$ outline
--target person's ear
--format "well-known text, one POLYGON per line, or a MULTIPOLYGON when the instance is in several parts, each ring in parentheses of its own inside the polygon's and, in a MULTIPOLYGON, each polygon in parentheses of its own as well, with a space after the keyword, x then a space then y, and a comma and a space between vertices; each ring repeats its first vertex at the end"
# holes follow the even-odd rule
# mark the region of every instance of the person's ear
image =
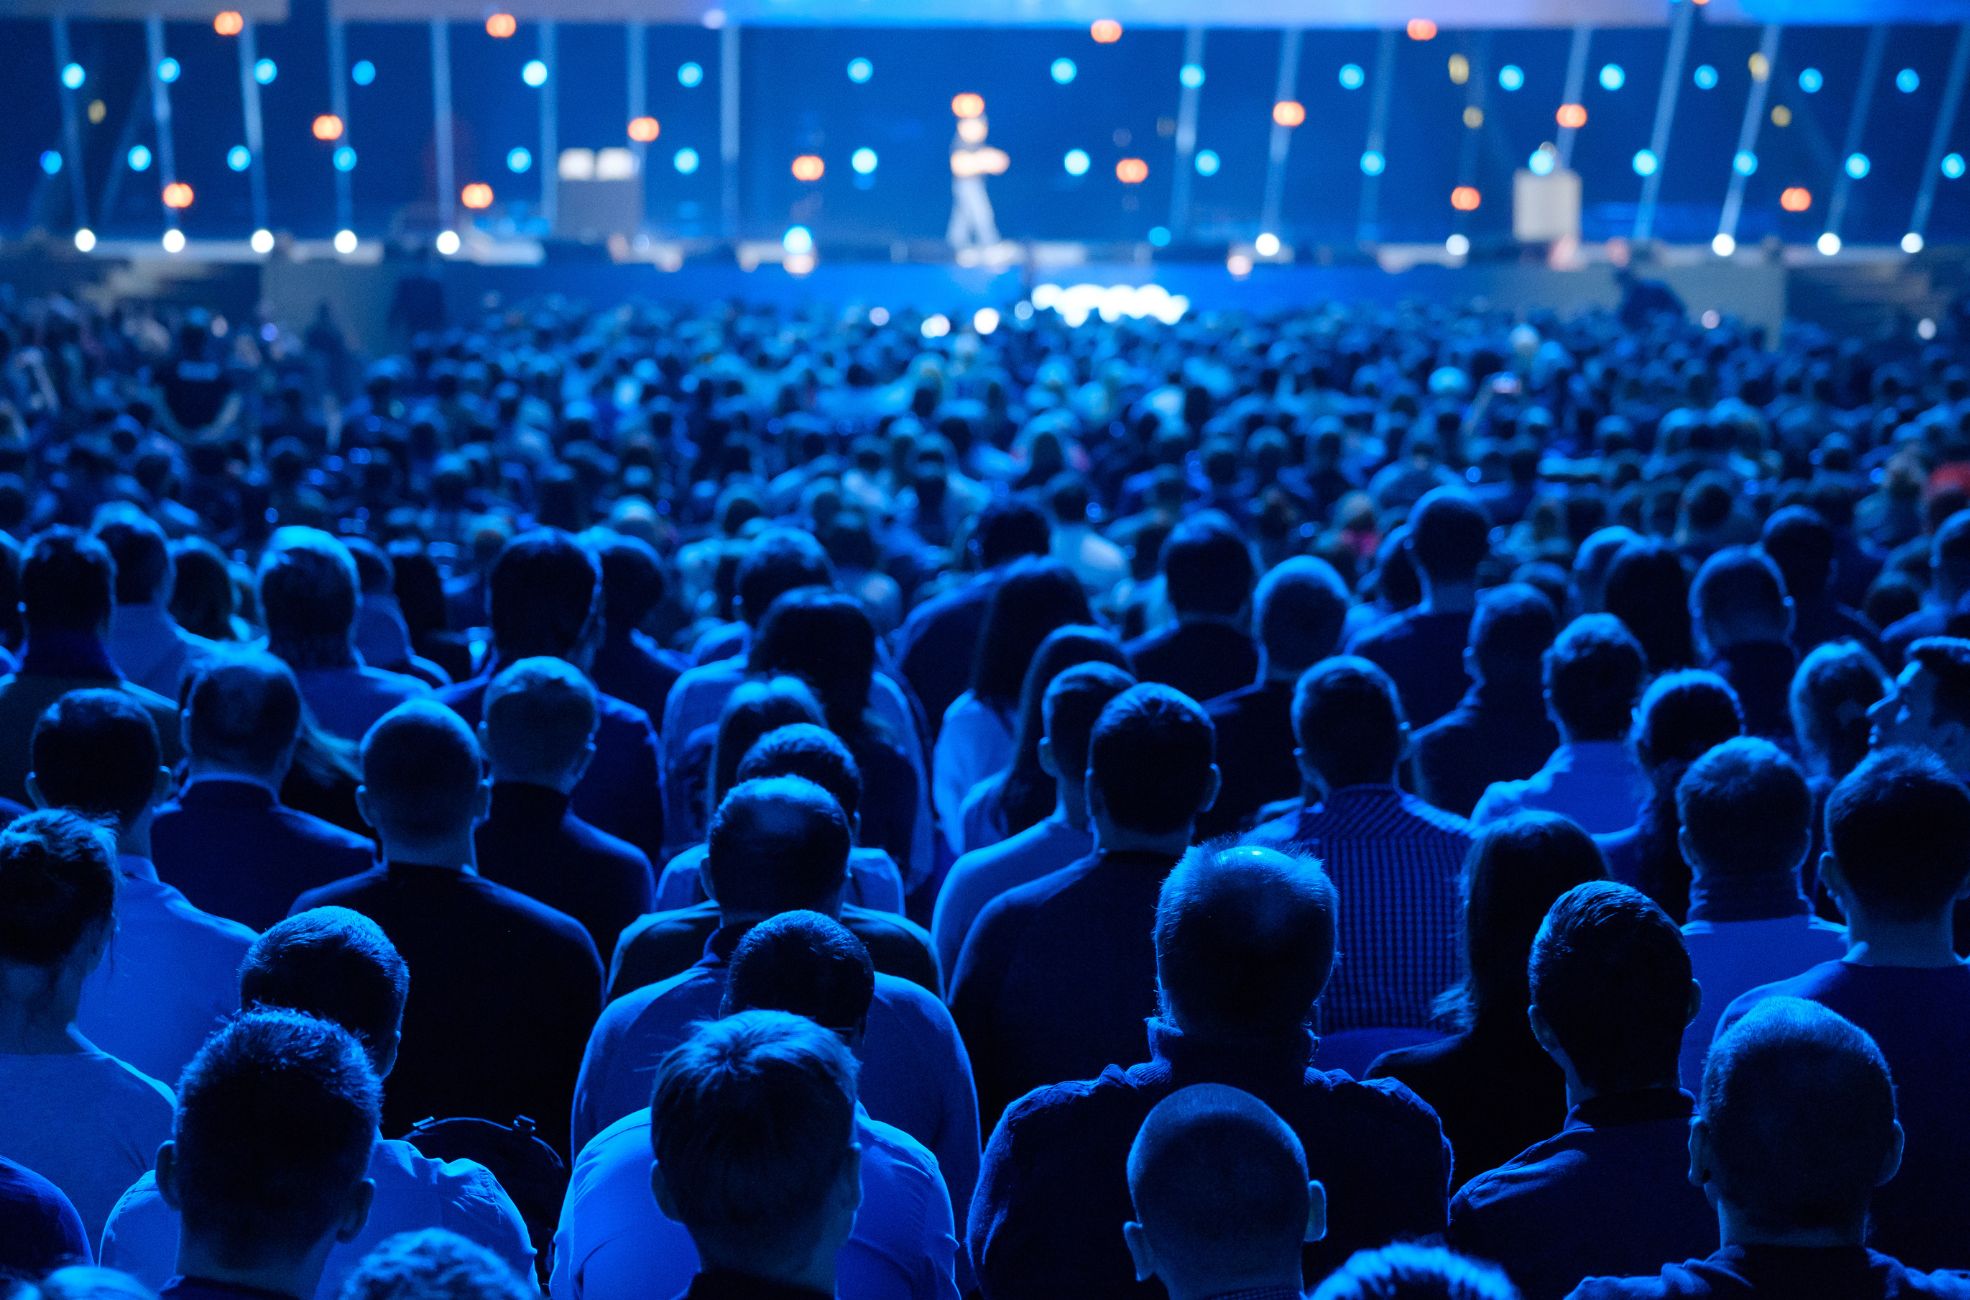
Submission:
POLYGON ((1893 1125, 1893 1135, 1889 1150, 1885 1157, 1876 1182, 1877 1187, 1887 1184, 1900 1171, 1905 1143, 1905 1132, 1897 1120, 1893 1125))
POLYGON ((1222 773, 1214 762, 1211 767, 1206 794, 1197 810, 1199 815, 1209 811, 1216 804, 1223 787, 1222 773))
POLYGON ((716 903, 716 893, 708 853, 700 862, 698 872, 700 886, 709 900, 716 903))
POLYGON ((1397 764, 1398 768, 1410 756, 1413 740, 1413 733, 1409 724, 1405 721, 1398 725, 1397 764))
POLYGON ((151 798, 151 805, 155 806, 166 802, 174 792, 175 784, 175 777, 171 768, 161 765, 157 770, 151 798))
POLYGON ((193 746, 191 742, 194 725, 194 718, 192 706, 188 702, 180 716, 178 728, 181 750, 188 755, 194 752, 193 746))
POLYGON ((1296 766, 1300 774, 1304 785, 1317 788, 1320 784, 1320 777, 1318 771, 1312 763, 1304 749, 1296 746, 1293 752, 1296 766))
POLYGON ((1535 1002, 1527 1007, 1528 1024, 1535 1040, 1543 1051, 1557 1059, 1561 1051, 1557 1037, 1535 1002))
POLYGON ((340 1211, 334 1233, 334 1240, 339 1244, 346 1244, 356 1239, 367 1226, 374 1200, 376 1186, 373 1179, 363 1178, 352 1187, 340 1211))
POLYGON ((1681 855, 1686 863, 1695 868, 1700 866, 1697 855, 1692 852, 1691 839, 1687 826, 1679 826, 1677 833, 1677 845, 1681 855))
POLYGON ((1039 743, 1037 754, 1039 764, 1043 772, 1051 778, 1058 780, 1061 775, 1051 741, 1044 736, 1039 743))
POLYGON ((571 786, 579 783, 589 770, 596 754, 596 747, 592 737, 574 764, 571 773, 571 786))
POLYGON ((366 785, 360 783, 353 794, 357 811, 363 822, 373 830, 380 830, 379 823, 374 811, 366 785))
POLYGON ((1308 1213, 1304 1241, 1308 1243, 1319 1242, 1326 1238, 1328 1230, 1328 1199, 1323 1183, 1318 1180, 1309 1180, 1308 1185, 1308 1213))
POLYGON ((475 828, 489 816, 491 796, 491 781, 483 777, 476 785, 471 820, 475 828))
POLYGON ((1818 879, 1838 905, 1844 919, 1850 919, 1846 902, 1846 883, 1838 861, 1834 853, 1829 850, 1823 852, 1819 860, 1818 879))
POLYGON ((859 1142, 851 1142, 843 1158, 835 1187, 836 1194, 842 1201, 844 1210, 851 1214, 862 1205, 862 1184, 860 1175, 862 1155, 862 1148, 859 1142))
POLYGON ((1693 977, 1689 986, 1689 994, 1685 1018, 1685 1026, 1694 1023, 1701 1009, 1703 1002, 1703 994, 1700 982, 1693 977))
POLYGON ((401 1047, 401 1019, 398 1028, 391 1033, 387 1043, 382 1045, 375 1062, 378 1079, 386 1079, 393 1070, 399 1056, 401 1047))
POLYGON ((25 778, 25 789, 34 807, 39 810, 44 810, 52 806, 42 790, 36 772, 30 771, 25 778))
POLYGON ((1707 1122, 1698 1117, 1691 1122, 1688 1143, 1689 1164, 1688 1181, 1694 1186, 1708 1192, 1714 1179, 1714 1165, 1707 1122))
POLYGON ((650 1179, 651 1190, 658 1209, 665 1218, 673 1222, 680 1222, 675 1198, 659 1163, 653 1161, 651 1168, 650 1179))
POLYGON ((1122 1231, 1127 1249, 1133 1265, 1135 1280, 1139 1283, 1148 1283, 1157 1277, 1153 1250, 1145 1229, 1139 1222, 1131 1220, 1123 1224, 1122 1231))
POLYGON ((154 1176, 160 1198, 168 1208, 175 1212, 181 1211, 181 1205, 177 1177, 175 1140, 166 1140, 160 1145, 154 1159, 154 1176))

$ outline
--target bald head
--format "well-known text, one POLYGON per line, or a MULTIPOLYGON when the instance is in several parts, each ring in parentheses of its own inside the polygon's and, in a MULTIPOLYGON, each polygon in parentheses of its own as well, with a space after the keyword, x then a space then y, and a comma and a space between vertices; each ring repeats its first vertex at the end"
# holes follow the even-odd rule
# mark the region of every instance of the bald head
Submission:
POLYGON ((1254 846, 1192 849, 1169 875, 1161 888, 1154 934, 1159 982, 1166 1011, 1187 1032, 1200 1036, 1280 1033, 1305 1023, 1331 972, 1335 955, 1338 903, 1333 885, 1317 860, 1254 846))
POLYGON ((530 783, 567 791, 572 789, 589 764, 598 717, 596 691, 582 672, 567 661, 545 656, 522 659, 499 672, 485 694, 481 735, 494 780, 530 783))
POLYGON ((830 915, 838 914, 852 840, 849 820, 836 800, 821 787, 801 777, 785 776, 740 782, 722 800, 710 825, 705 881, 726 923, 804 909, 830 915))
POLYGON ((281 660, 266 653, 243 653, 218 659, 195 677, 182 722, 184 740, 194 771, 243 775, 278 785, 286 773, 299 733, 302 700, 292 670, 281 660))

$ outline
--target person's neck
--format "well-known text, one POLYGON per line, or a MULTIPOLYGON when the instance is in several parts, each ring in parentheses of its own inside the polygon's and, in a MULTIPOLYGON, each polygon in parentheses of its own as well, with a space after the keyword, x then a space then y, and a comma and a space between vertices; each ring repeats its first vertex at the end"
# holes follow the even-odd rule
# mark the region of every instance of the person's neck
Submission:
POLYGON ((1950 912, 1911 922, 1894 921, 1871 915, 1859 908, 1847 906, 1849 950, 1846 959, 1849 963, 1863 966, 1937 969, 1953 967, 1960 964, 1954 949, 1953 920, 1950 912))
POLYGON ((1245 621, 1242 615, 1229 615, 1213 612, 1187 611, 1177 610, 1175 619, 1176 625, 1182 627, 1213 625, 1245 630, 1245 621))
POLYGON ((1669 1068, 1652 1081, 1634 1081, 1617 1086, 1597 1087, 1582 1079, 1570 1061, 1556 1057, 1564 1076, 1569 1110, 1600 1098, 1664 1090, 1677 1090, 1680 1086, 1677 1062, 1670 1062, 1669 1068))
POLYGON ((1294 670, 1278 663, 1261 645, 1259 649, 1259 664, 1255 681, 1255 685, 1280 684, 1290 686, 1295 684, 1304 670, 1294 670))
POLYGON ((9 1055, 67 1055, 85 1052, 90 1046, 75 1025, 80 999, 81 982, 58 972, 51 976, 46 972, 23 968, 0 971, 0 1054, 9 1055))
POLYGON ((1477 588, 1474 581, 1443 583, 1433 581, 1425 575, 1420 575, 1421 598, 1418 607, 1419 611, 1426 614, 1451 613, 1466 613, 1474 611, 1476 606, 1477 588))
POLYGON ((180 1276, 254 1289, 297 1298, 313 1296, 319 1285, 331 1243, 326 1237, 300 1259, 274 1259, 247 1265, 235 1265, 222 1262, 216 1251, 207 1248, 190 1233, 181 1231, 175 1269, 180 1276))
POLYGON ((1106 821, 1096 821, 1095 826, 1096 850, 1102 854, 1137 854, 1175 858, 1180 856, 1191 846, 1193 825, 1187 821, 1178 831, 1154 834, 1120 828, 1106 821))
POLYGON ((202 780, 229 782, 257 786, 278 795, 283 777, 273 773, 256 773, 193 757, 189 761, 187 771, 188 783, 202 780))
POLYGON ((1053 817, 1075 830, 1088 831, 1090 824, 1085 789, 1081 784, 1056 780, 1057 797, 1053 817))
POLYGON ((1865 1245, 1866 1218, 1864 1213, 1849 1223, 1828 1227, 1806 1228, 1773 1228, 1755 1222, 1731 1203, 1720 1198, 1717 1205, 1721 1243, 1724 1247, 1841 1248, 1859 1248, 1865 1245))
POLYGON ((397 839, 386 832, 380 834, 384 862, 459 869, 467 874, 476 873, 476 853, 472 830, 468 827, 457 835, 430 840, 414 841, 397 839))
POLYGON ((505 770, 495 764, 491 771, 493 786, 510 785, 530 786, 549 790, 565 796, 570 794, 578 782, 578 778, 568 773, 563 773, 557 776, 531 772, 521 773, 505 770))
POLYGON ((1305 1285, 1302 1265, 1297 1247, 1289 1258, 1284 1257, 1270 1267, 1255 1267, 1234 1275, 1205 1278, 1174 1278, 1158 1273, 1171 1300, 1209 1300, 1213 1297, 1263 1290, 1289 1290, 1296 1293, 1301 1292, 1305 1285))
POLYGON ((700 1244, 699 1251, 703 1270, 732 1273, 790 1287, 805 1289, 831 1296, 835 1296, 837 1284, 836 1251, 815 1250, 805 1262, 770 1263, 752 1255, 735 1258, 721 1258, 705 1251, 700 1244))
POLYGON ((151 819, 148 812, 131 824, 118 826, 116 832, 118 856, 141 858, 147 861, 152 860, 151 819))

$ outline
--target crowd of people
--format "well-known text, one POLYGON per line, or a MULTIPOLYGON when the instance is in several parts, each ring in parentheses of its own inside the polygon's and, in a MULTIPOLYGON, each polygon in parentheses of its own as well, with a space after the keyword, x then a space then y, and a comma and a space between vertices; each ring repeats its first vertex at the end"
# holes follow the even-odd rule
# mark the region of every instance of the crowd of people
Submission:
POLYGON ((1567 316, 1432 304, 1110 322, 1012 310, 992 333, 929 331, 908 311, 506 304, 362 358, 324 310, 308 326, 0 295, 0 1268, 20 1296, 434 1300, 790 1300, 1797 1297, 1970 1297, 1970 626, 1970 377, 1953 340, 1849 339, 1688 321, 1667 301, 1567 316))

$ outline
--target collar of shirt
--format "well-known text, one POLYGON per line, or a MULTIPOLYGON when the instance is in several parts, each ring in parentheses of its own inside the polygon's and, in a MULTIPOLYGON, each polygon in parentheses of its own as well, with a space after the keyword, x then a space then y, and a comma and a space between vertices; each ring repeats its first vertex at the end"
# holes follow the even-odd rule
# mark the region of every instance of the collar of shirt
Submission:
POLYGON ((495 781, 492 788, 491 818, 497 820, 525 820, 530 822, 559 823, 568 810, 571 796, 550 787, 528 782, 510 781, 495 781))
POLYGON ((687 1294, 693 1300, 829 1300, 830 1293, 722 1269, 711 1269, 700 1273, 694 1278, 687 1294))
POLYGON ((149 858, 132 854, 118 853, 118 865, 122 874, 155 883, 158 877, 154 864, 149 858))
POLYGON ((256 778, 242 774, 215 772, 191 777, 179 793, 178 800, 181 804, 196 791, 196 800, 225 806, 261 809, 269 808, 279 802, 275 788, 256 778))
POLYGON ((180 1276, 172 1277, 159 1293, 161 1297, 195 1297, 218 1296, 253 1298, 265 1300, 293 1300, 292 1294, 247 1285, 200 1277, 180 1276))
POLYGON ((1212 1295, 1206 1300, 1303 1300, 1306 1294, 1300 1287, 1282 1285, 1239 1289, 1212 1295))
POLYGON ((1628 1125, 1671 1119, 1686 1119, 1693 1113, 1695 1102, 1691 1094, 1679 1088, 1654 1088, 1597 1096, 1579 1104, 1570 1111, 1565 1126, 1567 1130, 1628 1125))
POLYGON ((1328 817, 1358 809, 1370 808, 1390 803, 1400 803, 1404 796, 1402 791, 1394 784, 1364 783, 1332 789, 1317 803, 1304 804, 1300 811, 1300 824, 1303 829, 1315 818, 1328 817))
POLYGON ((20 668, 22 674, 121 681, 121 675, 99 637, 94 632, 80 632, 55 629, 43 629, 29 634, 23 649, 20 668))
POLYGON ((1299 1080, 1314 1058, 1316 1044, 1312 1032, 1302 1025, 1289 1034, 1246 1037, 1207 1038, 1190 1035, 1157 1016, 1147 1021, 1151 1062, 1165 1067, 1179 1086, 1191 1080, 1235 1083, 1250 1080, 1299 1080))

